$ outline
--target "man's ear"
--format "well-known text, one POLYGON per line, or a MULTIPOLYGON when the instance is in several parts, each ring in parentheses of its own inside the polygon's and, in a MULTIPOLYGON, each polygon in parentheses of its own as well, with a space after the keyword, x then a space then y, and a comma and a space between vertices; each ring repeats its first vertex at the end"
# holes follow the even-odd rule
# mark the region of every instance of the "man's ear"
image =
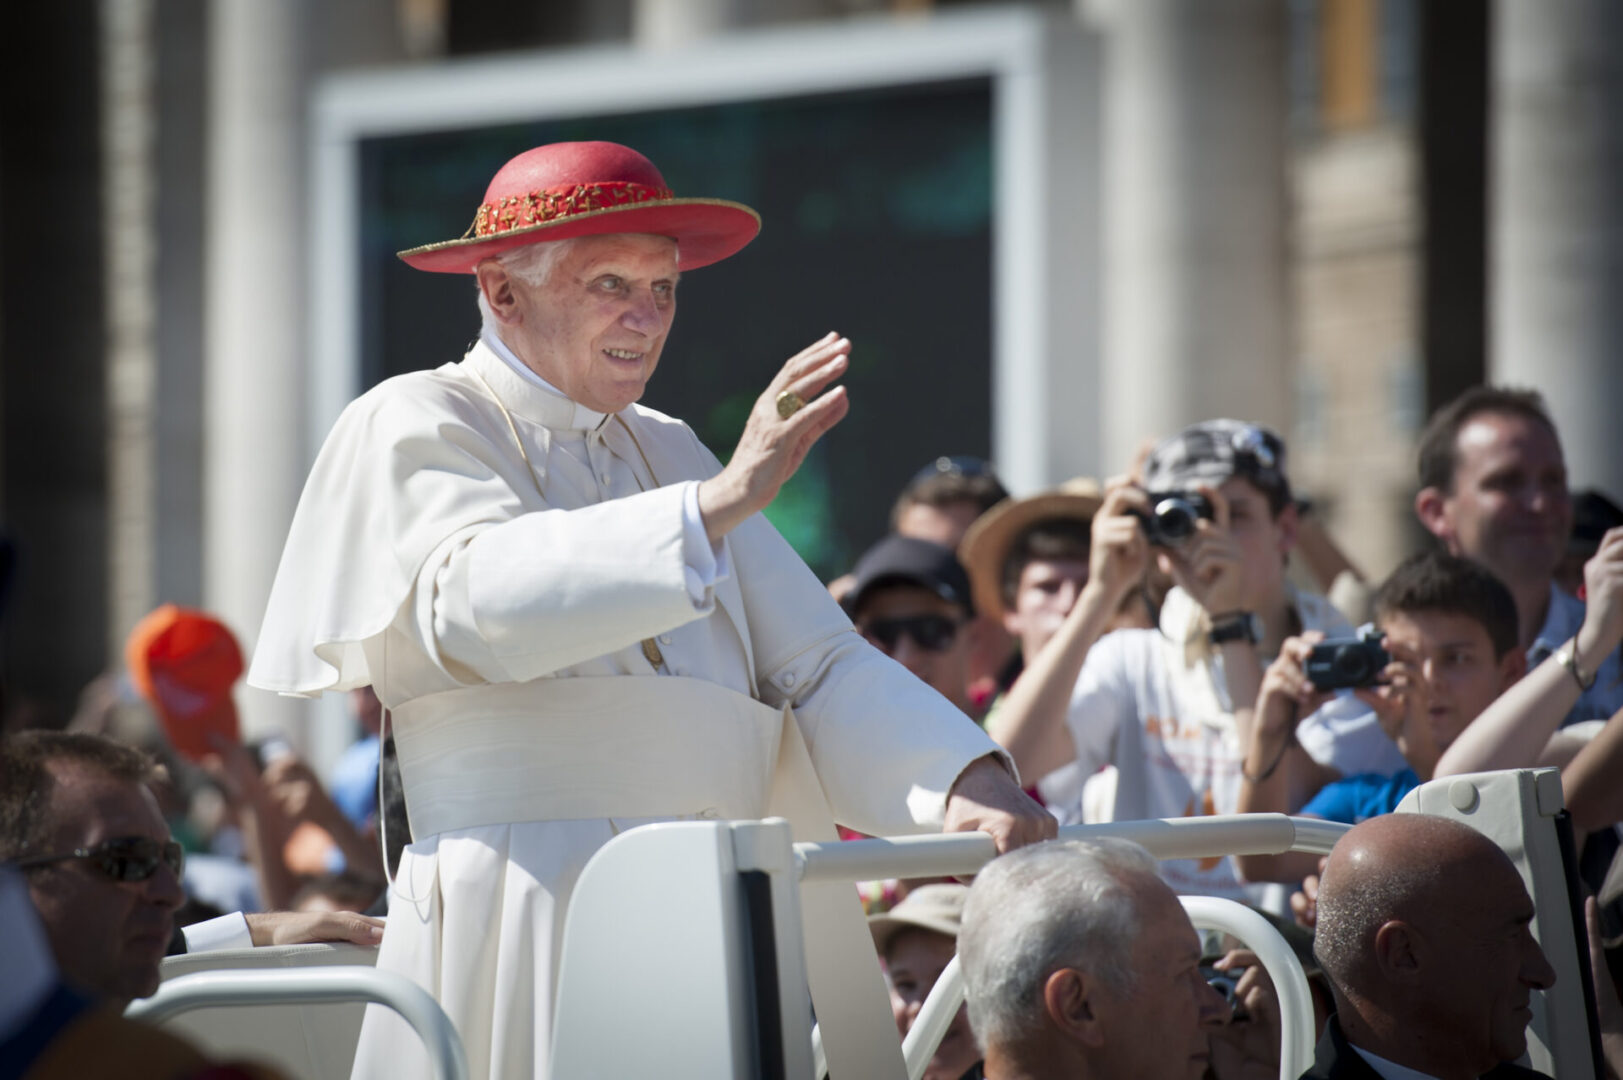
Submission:
POLYGON ((479 289, 496 320, 505 325, 516 324, 517 302, 511 276, 499 262, 493 259, 488 259, 478 264, 475 271, 479 289))
POLYGON ((1417 987, 1423 978, 1424 938, 1412 924, 1394 918, 1386 922, 1376 931, 1372 958, 1384 982, 1417 987))
POLYGON ((1287 555, 1296 546, 1300 525, 1299 511, 1293 500, 1283 508, 1274 521, 1279 531, 1278 547, 1280 555, 1287 555))
POLYGON ((1105 1043, 1104 1019, 1099 1010, 1099 983, 1097 979, 1075 968, 1061 968, 1047 977, 1042 986, 1042 998, 1050 1023, 1070 1041, 1095 1049, 1101 1048, 1105 1043))
POLYGON ((1527 668, 1527 660, 1525 650, 1519 645, 1513 645, 1498 662, 1501 681, 1500 692, 1507 690, 1525 675, 1527 668))
POLYGON ((1428 531, 1452 549, 1453 529, 1447 515, 1447 496, 1440 488, 1429 486, 1419 491, 1415 497, 1414 507, 1417 518, 1428 531))

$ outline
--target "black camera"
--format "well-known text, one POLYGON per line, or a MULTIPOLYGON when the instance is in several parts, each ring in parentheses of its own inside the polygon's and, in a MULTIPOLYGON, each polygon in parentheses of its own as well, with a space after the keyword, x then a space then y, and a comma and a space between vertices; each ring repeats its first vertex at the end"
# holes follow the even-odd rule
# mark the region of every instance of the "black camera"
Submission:
POLYGON ((1151 545, 1172 546, 1182 542, 1195 532, 1196 522, 1200 519, 1212 520, 1214 516, 1212 505, 1204 495, 1190 491, 1146 493, 1151 509, 1149 513, 1134 510, 1134 515, 1142 522, 1147 540, 1151 545))
POLYGON ((1305 674, 1319 690, 1374 686, 1384 668, 1391 662, 1391 656, 1381 643, 1383 634, 1369 626, 1360 632, 1360 637, 1328 640, 1314 646, 1305 665, 1305 674))
POLYGON ((1199 970, 1202 977, 1211 987, 1219 993, 1231 1008, 1231 1022, 1248 1018, 1238 995, 1238 985, 1247 970, 1245 967, 1233 967, 1226 969, 1219 969, 1214 966, 1214 960, 1201 963, 1199 970))

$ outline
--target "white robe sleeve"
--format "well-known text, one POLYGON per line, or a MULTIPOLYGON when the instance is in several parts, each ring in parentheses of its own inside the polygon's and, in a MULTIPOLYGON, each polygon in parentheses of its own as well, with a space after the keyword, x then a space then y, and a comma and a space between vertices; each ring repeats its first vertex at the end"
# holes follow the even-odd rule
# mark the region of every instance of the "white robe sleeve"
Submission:
POLYGON ((254 944, 244 913, 234 912, 181 928, 186 944, 186 951, 190 954, 212 951, 249 948, 254 944))
POLYGON ((416 592, 415 637, 460 679, 470 673, 485 681, 526 681, 617 650, 711 613, 719 562, 701 530, 695 544, 685 505, 697 482, 687 482, 577 509, 534 512, 485 530, 424 568, 416 592), (691 565, 695 547, 704 565, 691 565))
POLYGON ((773 706, 791 705, 836 821, 874 836, 940 829, 949 791, 964 768, 981 757, 995 754, 1014 776, 1012 761, 968 716, 902 666, 863 640, 814 574, 761 515, 755 515, 731 534, 728 543, 748 614, 761 700, 773 706))

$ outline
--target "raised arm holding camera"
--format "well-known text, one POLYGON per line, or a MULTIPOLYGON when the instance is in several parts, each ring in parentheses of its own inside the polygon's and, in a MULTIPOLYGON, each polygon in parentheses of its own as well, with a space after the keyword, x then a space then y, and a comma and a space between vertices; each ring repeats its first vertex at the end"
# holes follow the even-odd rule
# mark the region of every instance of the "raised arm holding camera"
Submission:
MULTIPOLYGON (((1141 486, 1113 488, 1093 522, 1093 574, 1066 626, 1047 648, 1073 650, 1063 659, 1044 654, 1032 662, 1021 683, 1047 668, 1061 692, 1041 699, 1031 692, 1022 707, 1014 691, 995 731, 1064 822, 1234 813, 1264 662, 1287 637, 1310 628, 1344 636, 1352 630, 1322 598, 1296 593, 1285 579, 1285 558, 1294 540, 1295 512, 1283 469, 1284 447, 1276 433, 1232 419, 1195 424, 1158 445, 1145 461, 1141 486), (1151 552, 1177 583, 1163 606, 1159 629, 1117 631, 1095 639, 1122 588, 1131 587, 1151 552), (1080 797, 1065 788, 1078 777, 1092 777, 1105 765, 1115 766, 1115 790, 1105 795, 1099 778, 1080 797)), ((1366 705, 1324 709, 1303 726, 1304 754, 1339 774, 1403 764, 1366 705)), ((1257 899, 1238 879, 1230 860, 1170 860, 1162 865, 1167 880, 1179 892, 1257 899)))

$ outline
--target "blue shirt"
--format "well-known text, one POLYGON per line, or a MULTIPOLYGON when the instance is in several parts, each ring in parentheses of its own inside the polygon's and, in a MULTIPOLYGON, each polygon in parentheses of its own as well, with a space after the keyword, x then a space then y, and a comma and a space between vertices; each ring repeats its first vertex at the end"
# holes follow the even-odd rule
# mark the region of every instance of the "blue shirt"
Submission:
POLYGON ((1336 780, 1326 785, 1301 809, 1300 814, 1356 825, 1367 819, 1393 812, 1406 794, 1421 784, 1417 775, 1412 769, 1405 768, 1391 777, 1375 774, 1361 774, 1336 780))
MULTIPOLYGON (((1615 649, 1602 660, 1597 673, 1595 656, 1579 656, 1580 665, 1587 671, 1596 672, 1597 676, 1591 688, 1583 693, 1562 723, 1562 727, 1593 719, 1607 719, 1623 707, 1623 650, 1615 649)), ((1527 655, 1528 669, 1532 668, 1563 646, 1577 634, 1585 615, 1585 604, 1552 583, 1550 604, 1545 622, 1527 655)))

